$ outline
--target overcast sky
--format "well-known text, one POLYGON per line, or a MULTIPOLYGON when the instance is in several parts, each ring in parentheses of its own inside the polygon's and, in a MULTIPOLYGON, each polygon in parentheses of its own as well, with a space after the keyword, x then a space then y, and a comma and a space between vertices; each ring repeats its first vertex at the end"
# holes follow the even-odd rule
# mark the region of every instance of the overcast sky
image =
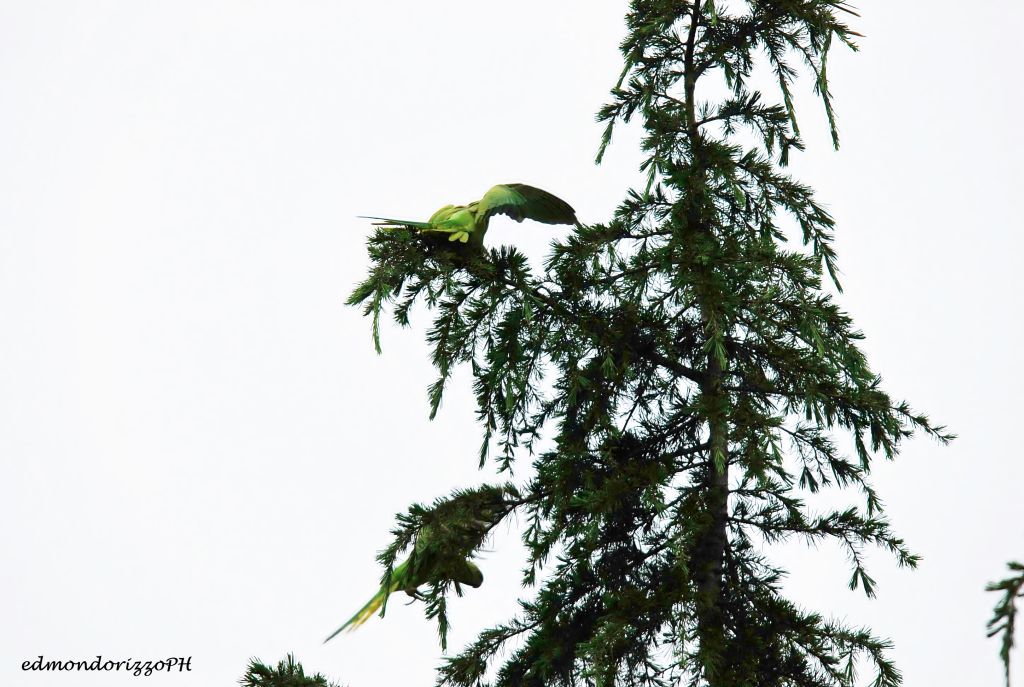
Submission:
MULTIPOLYGON (((390 605, 386 617, 322 646, 321 641, 372 595, 379 572, 374 561, 398 510, 494 476, 475 467, 479 435, 466 376, 457 376, 438 419, 427 421, 426 385, 433 379, 421 328, 384 330, 384 356, 374 355, 367 322, 342 302, 366 268, 364 213, 423 218, 443 204, 471 201, 495 183, 521 180, 568 199, 584 222, 605 221, 637 176, 637 132, 622 131, 602 166, 592 164, 600 134, 592 118, 619 73, 625 2, 609 0, 486 2, 195 0, 0 1, 0 548, 0 685, 127 685, 138 679, 124 674, 58 676, 20 671, 21 661, 36 658, 158 658, 191 654, 193 673, 149 677, 152 685, 232 685, 252 655, 274 662, 292 650, 306 666, 350 686, 431 684, 440 654, 435 629, 418 606, 390 605)), ((915 573, 874 555, 879 597, 871 602, 847 590, 845 560, 834 548, 785 553, 794 599, 892 638, 908 685, 998 685, 997 641, 984 639, 994 597, 982 588, 1024 551, 1024 456, 1019 448, 1021 371, 1020 203, 1021 176, 1020 2, 861 2, 862 53, 837 50, 830 64, 844 147, 832 152, 820 108, 804 93, 798 103, 808 150, 792 165, 838 218, 837 246, 846 292, 840 300, 867 335, 864 348, 889 389, 961 435, 948 449, 924 438, 910 442, 897 463, 879 465, 875 479, 896 529, 925 560, 915 573)), ((515 610, 520 565, 515 537, 505 533, 481 563, 487 582, 453 604, 453 649, 515 610)), ((514 241, 538 261, 556 229, 501 220, 488 235, 489 244, 514 241)), ((1024 652, 1014 673, 1024 678, 1024 652)))

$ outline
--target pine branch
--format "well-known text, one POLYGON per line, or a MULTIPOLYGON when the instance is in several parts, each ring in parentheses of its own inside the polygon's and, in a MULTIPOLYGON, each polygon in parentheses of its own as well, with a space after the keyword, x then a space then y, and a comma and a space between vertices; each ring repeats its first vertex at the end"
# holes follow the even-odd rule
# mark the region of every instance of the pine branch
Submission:
POLYGON ((1014 645, 1014 635, 1017 610, 1016 602, 1018 598, 1024 597, 1024 564, 1017 562, 1011 562, 1007 565, 1011 572, 1016 574, 998 582, 987 585, 986 590, 1002 592, 1003 595, 995 607, 993 617, 988 623, 988 636, 991 637, 1002 633, 1000 656, 1003 663, 1006 685, 1010 687, 1010 653, 1014 645))

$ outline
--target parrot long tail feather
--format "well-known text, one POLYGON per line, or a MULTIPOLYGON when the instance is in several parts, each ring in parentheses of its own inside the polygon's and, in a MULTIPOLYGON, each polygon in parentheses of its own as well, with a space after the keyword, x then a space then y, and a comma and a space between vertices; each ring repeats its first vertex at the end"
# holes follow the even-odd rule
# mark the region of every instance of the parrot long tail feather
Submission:
POLYGON ((364 623, 380 609, 388 595, 392 592, 398 590, 398 581, 391 583, 390 590, 386 588, 382 587, 356 614, 324 640, 325 644, 343 631, 347 630, 352 631, 364 623))
POLYGON ((372 224, 384 228, 411 227, 419 229, 428 229, 433 228, 431 224, 427 222, 412 221, 381 217, 371 216, 356 216, 362 219, 380 220, 372 224))

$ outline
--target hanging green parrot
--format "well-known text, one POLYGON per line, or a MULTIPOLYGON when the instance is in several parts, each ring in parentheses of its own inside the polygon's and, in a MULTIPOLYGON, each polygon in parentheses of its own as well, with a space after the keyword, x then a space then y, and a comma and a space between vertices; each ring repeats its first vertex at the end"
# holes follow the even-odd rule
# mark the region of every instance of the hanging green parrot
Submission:
POLYGON ((456 584, 456 591, 460 592, 459 585, 463 584, 477 589, 483 582, 483 574, 473 562, 459 553, 449 555, 436 545, 433 528, 428 526, 423 528, 418 534, 413 552, 406 560, 394 568, 389 583, 383 583, 377 593, 351 618, 326 639, 325 643, 347 628, 351 630, 361 625, 380 609, 389 594, 399 591, 405 591, 409 596, 416 597, 418 588, 427 584, 451 580, 456 584))
POLYGON ((525 184, 511 183, 493 186, 480 200, 464 205, 447 205, 437 211, 425 222, 410 221, 379 217, 363 217, 361 218, 379 220, 373 224, 387 231, 406 227, 425 235, 469 245, 478 250, 482 250, 484 237, 491 217, 496 214, 504 214, 519 222, 528 219, 547 224, 578 224, 574 209, 564 201, 545 191, 525 184))
POLYGON ((419 537, 414 553, 393 569, 389 584, 382 584, 379 590, 356 614, 324 640, 325 643, 346 629, 353 630, 361 625, 377 612, 390 594, 399 591, 404 591, 410 596, 416 598, 418 588, 429 583, 450 580, 455 582, 457 592, 461 592, 458 585, 465 585, 475 588, 480 587, 483 582, 483 574, 471 560, 464 558, 449 559, 425 553, 426 547, 421 548, 419 537))
POLYGON ((461 491, 449 498, 436 501, 432 507, 413 506, 410 510, 419 526, 408 558, 393 568, 391 576, 383 580, 376 594, 352 617, 324 641, 328 641, 344 630, 354 630, 383 608, 389 595, 398 591, 404 591, 413 598, 427 600, 417 591, 424 585, 440 585, 447 582, 454 583, 456 593, 461 595, 461 585, 477 588, 483 583, 483 574, 471 559, 486 539, 490 531, 509 513, 513 503, 509 498, 518 498, 518 493, 513 485, 483 486, 476 489, 461 491))

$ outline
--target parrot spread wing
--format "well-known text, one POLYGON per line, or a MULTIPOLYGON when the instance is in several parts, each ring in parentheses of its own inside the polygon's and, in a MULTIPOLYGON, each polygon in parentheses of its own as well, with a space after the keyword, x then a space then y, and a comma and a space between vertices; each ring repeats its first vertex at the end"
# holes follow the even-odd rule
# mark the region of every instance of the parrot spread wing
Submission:
POLYGON ((478 201, 467 206, 446 205, 432 215, 428 221, 423 222, 371 216, 360 216, 365 219, 377 220, 372 224, 382 230, 411 229, 420 233, 444 236, 450 242, 468 243, 472 235, 480 246, 490 217, 496 214, 506 215, 518 222, 528 219, 547 224, 579 224, 574 210, 569 204, 550 193, 525 184, 511 183, 495 185, 478 201))
POLYGON ((504 214, 519 222, 528 219, 547 224, 576 224, 577 220, 574 209, 567 203, 554 195, 540 189, 525 184, 512 183, 497 185, 491 188, 477 204, 477 218, 489 217, 495 214, 504 214))

